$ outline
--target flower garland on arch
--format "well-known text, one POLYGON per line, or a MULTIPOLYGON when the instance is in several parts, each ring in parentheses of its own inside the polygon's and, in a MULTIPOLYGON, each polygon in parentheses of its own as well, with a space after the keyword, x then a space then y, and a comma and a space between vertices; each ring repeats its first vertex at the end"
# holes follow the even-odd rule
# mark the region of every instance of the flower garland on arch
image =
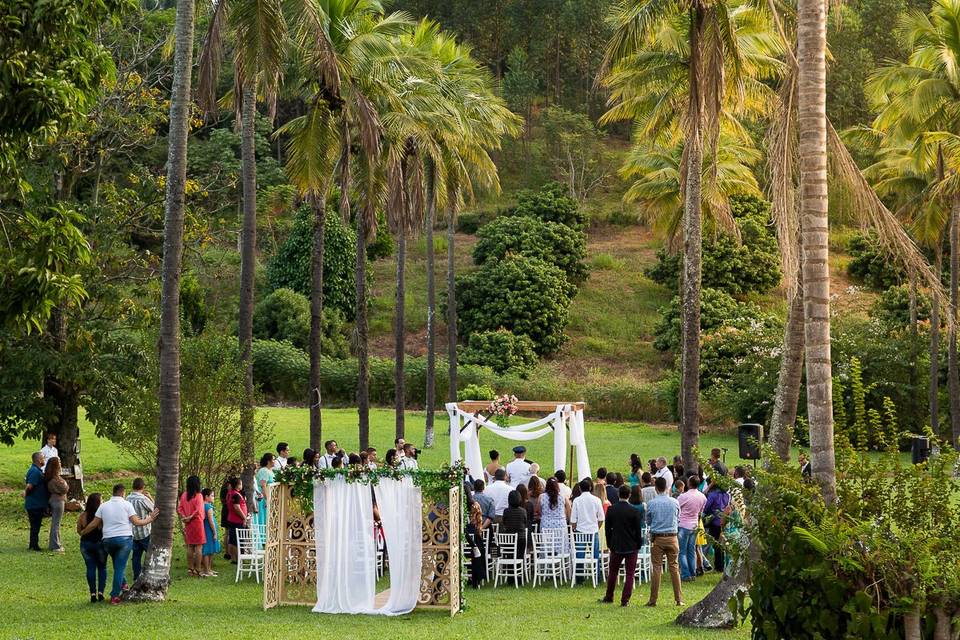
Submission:
POLYGON ((414 485, 420 487, 424 499, 433 502, 444 502, 448 499, 449 491, 453 486, 462 486, 465 479, 465 466, 461 460, 453 465, 444 464, 438 469, 406 469, 397 467, 381 466, 371 469, 363 465, 351 465, 336 469, 330 468, 317 469, 309 466, 293 467, 285 467, 274 472, 274 482, 290 486, 292 494, 300 503, 305 513, 313 512, 313 489, 314 481, 324 482, 328 479, 343 477, 347 483, 359 483, 375 486, 384 478, 399 480, 408 477, 412 479, 414 485))

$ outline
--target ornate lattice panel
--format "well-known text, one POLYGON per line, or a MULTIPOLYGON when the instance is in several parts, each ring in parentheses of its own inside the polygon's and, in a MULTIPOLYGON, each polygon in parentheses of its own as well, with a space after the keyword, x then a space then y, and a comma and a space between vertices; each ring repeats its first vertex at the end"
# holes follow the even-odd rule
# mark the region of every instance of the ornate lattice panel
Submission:
POLYGON ((462 509, 460 503, 460 487, 450 488, 448 504, 423 502, 422 568, 420 592, 417 607, 450 609, 452 615, 460 610, 461 539, 461 529, 462 509))
MULTIPOLYGON (((267 539, 265 548, 264 585, 264 609, 282 605, 304 605, 313 606, 316 602, 316 565, 313 514, 304 514, 297 499, 292 497, 289 485, 271 485, 268 495, 267 539)), ((448 504, 424 502, 422 527, 423 557, 420 593, 417 607, 451 610, 451 616, 461 609, 461 540, 462 510, 460 488, 455 487, 450 490, 448 504)))

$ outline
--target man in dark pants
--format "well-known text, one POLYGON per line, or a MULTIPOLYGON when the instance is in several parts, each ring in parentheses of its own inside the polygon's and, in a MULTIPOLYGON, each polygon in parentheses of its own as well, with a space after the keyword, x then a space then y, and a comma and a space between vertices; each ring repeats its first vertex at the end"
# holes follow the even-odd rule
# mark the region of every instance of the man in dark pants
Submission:
POLYGON ((620 567, 624 562, 626 577, 621 597, 621 607, 628 606, 633 590, 639 548, 642 544, 642 519, 641 512, 629 504, 630 486, 620 485, 618 492, 618 501, 608 508, 604 524, 607 543, 610 553, 610 560, 606 594, 601 602, 612 603, 620 567))
POLYGON ((42 469, 45 461, 42 453, 36 451, 32 456, 32 464, 26 473, 24 494, 25 502, 25 508, 27 512, 30 525, 29 550, 40 551, 39 543, 39 534, 43 518, 49 505, 49 493, 42 469))

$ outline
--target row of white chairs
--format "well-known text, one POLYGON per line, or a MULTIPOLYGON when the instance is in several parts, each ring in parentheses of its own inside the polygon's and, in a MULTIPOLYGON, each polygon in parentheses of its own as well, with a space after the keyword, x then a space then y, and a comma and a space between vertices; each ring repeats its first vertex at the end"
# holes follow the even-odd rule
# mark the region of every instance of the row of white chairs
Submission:
MULTIPOLYGON (((518 557, 518 534, 499 533, 496 525, 491 529, 483 530, 483 540, 486 562, 487 576, 494 575, 494 587, 513 579, 515 588, 532 577, 534 587, 543 582, 552 581, 555 588, 564 580, 569 579, 572 588, 579 579, 588 580, 596 587, 599 575, 606 576, 609 570, 609 551, 603 550, 596 555, 594 549, 599 547, 598 534, 556 530, 535 531, 530 535, 532 543, 523 557, 518 557), (491 554, 491 538, 495 541, 497 556, 491 554)), ((652 564, 649 544, 644 544, 639 553, 635 574, 631 577, 639 584, 651 580, 652 564)), ((464 549, 468 578, 472 577, 469 560, 473 550, 464 549)), ((626 565, 620 567, 618 580, 626 580, 626 565)))

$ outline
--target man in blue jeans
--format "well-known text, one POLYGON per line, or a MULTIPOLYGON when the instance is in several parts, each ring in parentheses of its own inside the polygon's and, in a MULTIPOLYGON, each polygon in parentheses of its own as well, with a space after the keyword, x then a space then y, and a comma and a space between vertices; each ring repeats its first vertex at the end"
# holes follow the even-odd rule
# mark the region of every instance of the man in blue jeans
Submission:
POLYGON ((694 581, 696 576, 696 541, 700 518, 707 500, 706 496, 699 490, 700 478, 694 474, 687 478, 685 491, 676 498, 680 506, 679 525, 679 562, 682 581, 694 581))
POLYGON ((80 532, 81 536, 90 532, 102 525, 102 545, 105 552, 112 558, 113 572, 111 595, 111 604, 120 604, 120 595, 123 589, 126 564, 133 547, 133 525, 142 527, 151 524, 157 517, 159 510, 155 509, 145 519, 137 516, 132 505, 124 498, 125 490, 124 484, 118 484, 113 487, 112 498, 99 507, 92 521, 80 532))
POLYGON ((39 534, 43 518, 49 505, 49 493, 43 471, 45 460, 42 452, 34 452, 32 456, 32 463, 26 474, 25 481, 24 504, 28 517, 30 526, 29 541, 29 549, 35 551, 41 551, 39 544, 39 534))
MULTIPOLYGON (((141 574, 142 556, 149 548, 152 525, 132 526, 133 536, 132 565, 134 582, 141 574)), ((146 491, 144 479, 139 477, 133 480, 131 493, 126 500, 132 505, 137 516, 144 519, 148 517, 155 507, 153 500, 146 491)))

